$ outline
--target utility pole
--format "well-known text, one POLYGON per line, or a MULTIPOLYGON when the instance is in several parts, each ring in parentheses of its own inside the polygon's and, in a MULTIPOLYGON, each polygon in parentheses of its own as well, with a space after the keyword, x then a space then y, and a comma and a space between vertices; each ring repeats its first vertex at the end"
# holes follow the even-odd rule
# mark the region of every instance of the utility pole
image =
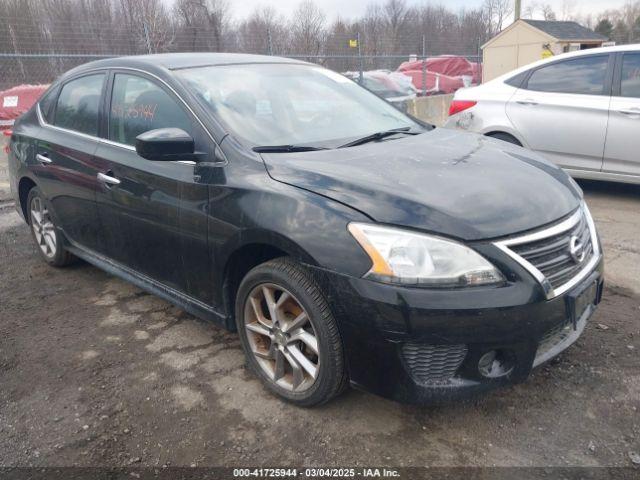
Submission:
POLYGON ((515 0, 515 6, 514 21, 516 21, 520 19, 521 15, 521 0, 515 0))

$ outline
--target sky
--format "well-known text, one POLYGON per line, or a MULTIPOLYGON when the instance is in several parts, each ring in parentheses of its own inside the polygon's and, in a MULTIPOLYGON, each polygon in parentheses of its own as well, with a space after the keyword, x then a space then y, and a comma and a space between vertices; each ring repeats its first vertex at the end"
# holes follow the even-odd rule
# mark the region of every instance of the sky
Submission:
MULTIPOLYGON (((366 6, 372 0, 315 0, 316 4, 326 13, 329 19, 333 19, 338 15, 346 19, 355 17, 364 13, 366 6)), ((297 7, 299 0, 228 0, 233 12, 234 17, 240 19, 252 12, 257 6, 266 5, 272 5, 283 14, 287 14, 297 7)), ((624 4, 626 0, 568 0, 573 5, 573 13, 584 15, 591 13, 596 14, 606 9, 618 8, 624 4)), ((465 7, 472 8, 482 5, 482 0, 431 0, 431 3, 445 5, 455 11, 465 7)), ((540 0, 536 3, 547 3, 551 5, 557 14, 561 14, 565 0, 540 0)), ((428 0, 407 0, 408 5, 417 5, 430 2, 428 0)), ((524 11, 529 1, 536 0, 522 0, 524 11)), ((379 4, 385 0, 377 0, 379 4)))

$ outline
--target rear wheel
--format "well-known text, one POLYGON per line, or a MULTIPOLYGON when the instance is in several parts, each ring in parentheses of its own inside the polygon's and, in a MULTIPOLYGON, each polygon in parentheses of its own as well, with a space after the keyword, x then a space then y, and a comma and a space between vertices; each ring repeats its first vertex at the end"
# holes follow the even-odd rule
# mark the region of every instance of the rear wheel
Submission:
POLYGON ((72 263, 76 258, 64 249, 61 236, 53 220, 50 209, 49 204, 40 191, 38 187, 33 187, 29 193, 27 201, 29 222, 33 239, 37 246, 39 252, 46 262, 53 266, 61 267, 72 263))
POLYGON ((516 138, 509 134, 502 132, 497 132, 493 133, 487 134, 487 136, 513 144, 518 146, 522 146, 522 145, 516 138))
POLYGON ((289 259, 281 258, 265 263, 251 270, 241 282, 236 301, 236 321, 242 344, 249 366, 272 392, 293 403, 306 407, 325 403, 343 390, 346 384, 342 345, 335 320, 320 288, 301 265, 289 259))

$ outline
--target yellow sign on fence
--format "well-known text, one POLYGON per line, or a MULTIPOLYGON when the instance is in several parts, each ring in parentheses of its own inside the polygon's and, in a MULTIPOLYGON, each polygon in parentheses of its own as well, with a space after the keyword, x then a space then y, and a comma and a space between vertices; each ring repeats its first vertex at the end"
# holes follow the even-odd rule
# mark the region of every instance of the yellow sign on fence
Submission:
POLYGON ((357 48, 358 46, 358 40, 356 39, 350 39, 349 42, 349 47, 352 48, 357 48))

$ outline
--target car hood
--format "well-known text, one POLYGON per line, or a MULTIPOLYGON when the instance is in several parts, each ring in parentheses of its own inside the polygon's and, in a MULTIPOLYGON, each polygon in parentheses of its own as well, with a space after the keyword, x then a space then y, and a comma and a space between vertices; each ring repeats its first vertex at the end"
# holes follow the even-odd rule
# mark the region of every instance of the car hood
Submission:
POLYGON ((262 154, 268 173, 273 179, 326 196, 359 210, 377 222, 410 227, 466 240, 488 239, 525 231, 554 221, 572 212, 580 204, 580 194, 562 170, 533 153, 504 142, 473 134, 444 129, 436 129, 420 135, 341 149, 294 153, 262 154))

